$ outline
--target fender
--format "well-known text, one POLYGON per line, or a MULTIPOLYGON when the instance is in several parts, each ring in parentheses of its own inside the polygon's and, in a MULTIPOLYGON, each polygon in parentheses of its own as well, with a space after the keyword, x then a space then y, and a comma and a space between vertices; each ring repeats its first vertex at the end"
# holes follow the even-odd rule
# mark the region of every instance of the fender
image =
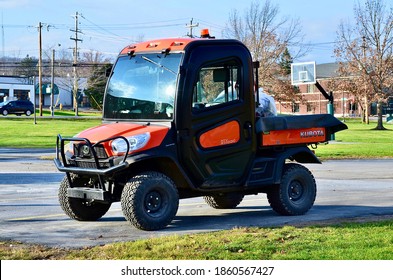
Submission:
POLYGON ((287 159, 301 163, 321 163, 311 150, 306 146, 297 146, 273 151, 269 150, 265 150, 256 157, 254 161, 253 165, 250 171, 246 185, 250 189, 263 189, 271 186, 280 183, 284 166, 287 159))
POLYGON ((151 169, 155 169, 158 171, 168 175, 174 180, 179 182, 180 180, 179 186, 188 187, 196 191, 197 187, 182 167, 178 160, 176 156, 175 146, 165 147, 159 147, 137 153, 127 158, 126 163, 127 161, 128 167, 122 172, 132 173, 136 173, 142 172, 148 168, 151 169))
POLYGON ((320 164, 322 163, 316 156, 307 146, 302 146, 304 147, 297 147, 289 148, 282 152, 277 154, 276 157, 277 162, 276 167, 274 179, 274 184, 280 184, 283 169, 286 160, 289 159, 293 161, 296 161, 300 163, 313 163, 320 164))

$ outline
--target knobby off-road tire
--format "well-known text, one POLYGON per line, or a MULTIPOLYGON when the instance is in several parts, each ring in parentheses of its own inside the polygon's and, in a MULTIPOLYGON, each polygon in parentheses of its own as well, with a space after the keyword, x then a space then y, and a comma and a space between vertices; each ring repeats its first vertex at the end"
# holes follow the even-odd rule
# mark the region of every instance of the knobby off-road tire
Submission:
MULTIPOLYGON (((102 217, 109 209, 111 205, 110 203, 100 203, 98 202, 88 203, 82 199, 76 198, 72 198, 68 197, 67 189, 71 186, 66 175, 61 182, 58 194, 59 202, 61 207, 66 214, 71 218, 80 221, 95 221, 102 217)), ((76 175, 72 174, 72 180, 81 180, 76 175)))
POLYGON ((206 203, 211 207, 217 209, 233 209, 237 207, 242 201, 244 197, 244 195, 243 194, 233 193, 225 193, 225 194, 210 196, 205 196, 203 197, 206 203))
POLYGON ((307 168, 298 164, 290 163, 285 165, 282 176, 280 185, 274 187, 271 191, 266 194, 271 207, 279 214, 288 216, 305 214, 313 205, 316 197, 316 183, 313 175, 307 168))
POLYGON ((179 197, 177 189, 174 183, 170 178, 163 174, 158 172, 147 172, 135 176, 128 181, 124 187, 121 197, 121 205, 124 216, 136 228, 149 231, 162 229, 171 223, 177 212, 179 203, 179 197))

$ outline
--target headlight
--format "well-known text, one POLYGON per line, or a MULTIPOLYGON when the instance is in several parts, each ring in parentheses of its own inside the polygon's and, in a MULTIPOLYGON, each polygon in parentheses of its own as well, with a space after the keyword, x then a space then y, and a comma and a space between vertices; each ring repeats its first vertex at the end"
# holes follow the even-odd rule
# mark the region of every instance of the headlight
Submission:
POLYGON ((64 151, 67 152, 72 152, 73 154, 73 144, 74 143, 70 142, 64 145, 64 151))
MULTIPOLYGON (((129 144, 130 150, 131 151, 133 151, 138 150, 142 148, 147 144, 150 139, 150 133, 142 133, 144 134, 133 135, 135 136, 126 137, 127 140, 129 144)), ((127 145, 124 139, 118 138, 113 141, 111 145, 114 152, 119 153, 125 153, 127 150, 127 145)))
POLYGON ((69 142, 68 143, 64 145, 64 149, 65 153, 67 156, 68 157, 70 157, 74 155, 74 142, 71 141, 69 142))
MULTIPOLYGON (((64 150, 67 157, 72 157, 74 154, 74 146, 77 145, 77 142, 72 141, 68 142, 68 143, 64 145, 64 150)), ((73 138, 78 138, 79 134, 77 134, 72 137, 73 138)))

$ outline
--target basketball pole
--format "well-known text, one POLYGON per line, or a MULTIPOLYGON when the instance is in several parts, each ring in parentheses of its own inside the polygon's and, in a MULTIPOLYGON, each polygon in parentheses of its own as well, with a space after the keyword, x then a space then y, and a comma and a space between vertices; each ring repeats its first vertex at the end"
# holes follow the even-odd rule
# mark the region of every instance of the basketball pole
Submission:
MULTIPOLYGON (((320 85, 318 81, 317 82, 316 80, 315 85, 325 98, 329 101, 327 105, 327 113, 333 115, 334 117, 334 101, 333 92, 331 91, 330 90, 329 95, 321 85, 320 85)), ((331 139, 329 140, 335 140, 335 135, 333 134, 331 134, 331 139)))

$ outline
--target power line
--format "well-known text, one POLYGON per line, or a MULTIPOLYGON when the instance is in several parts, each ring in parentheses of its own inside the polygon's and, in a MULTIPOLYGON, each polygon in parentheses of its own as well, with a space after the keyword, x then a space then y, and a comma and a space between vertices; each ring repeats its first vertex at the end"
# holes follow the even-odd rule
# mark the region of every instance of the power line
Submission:
POLYGON ((81 15, 82 18, 90 23, 99 29, 105 32, 106 33, 110 34, 116 37, 120 37, 120 36, 116 34, 111 31, 110 31, 105 28, 94 23, 85 17, 86 16, 81 15))

